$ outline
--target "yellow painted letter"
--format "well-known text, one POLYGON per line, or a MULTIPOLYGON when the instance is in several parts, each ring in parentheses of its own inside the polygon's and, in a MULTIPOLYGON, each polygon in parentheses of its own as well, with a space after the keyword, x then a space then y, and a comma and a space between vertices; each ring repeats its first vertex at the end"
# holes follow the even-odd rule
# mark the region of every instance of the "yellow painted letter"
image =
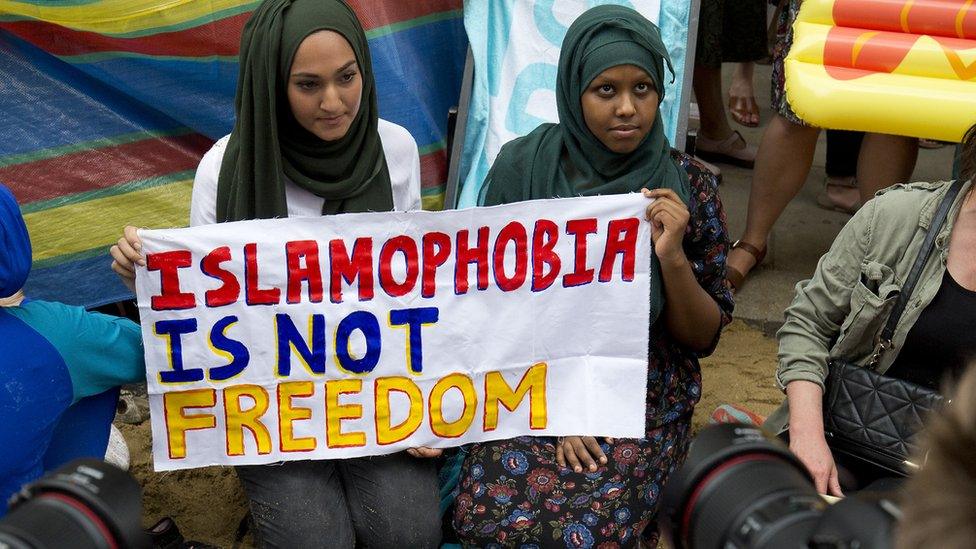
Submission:
POLYGON ((540 362, 528 369, 525 373, 514 391, 510 387, 500 372, 494 371, 488 373, 485 378, 485 392, 484 431, 490 431, 497 428, 499 416, 499 403, 512 413, 529 393, 529 425, 531 429, 545 429, 547 424, 546 380, 547 366, 546 362, 540 362))
POLYGON ((477 398, 472 380, 463 374, 453 373, 439 380, 432 389, 429 396, 430 422, 432 432, 437 436, 445 438, 456 438, 464 434, 473 421, 476 412, 477 398), (462 395, 464 403, 464 408, 459 418, 452 422, 447 422, 443 416, 442 401, 445 393, 452 388, 458 389, 462 395))
POLYGON ((419 427, 423 419, 423 394, 419 387, 409 378, 398 376, 394 377, 384 377, 375 379, 375 418, 377 441, 378 445, 386 445, 402 441, 412 435, 419 427), (407 419, 395 426, 391 425, 390 392, 397 392, 405 394, 409 399, 409 413, 407 419))
POLYGON ((303 407, 296 407, 292 405, 292 398, 306 398, 314 395, 314 384, 309 381, 296 382, 278 383, 278 403, 280 448, 282 452, 298 452, 311 451, 316 448, 316 439, 312 437, 303 437, 295 438, 292 423, 299 420, 307 420, 311 418, 311 409, 303 407))
POLYGON ((244 443, 244 429, 250 430, 257 446, 258 454, 267 454, 271 452, 272 441, 268 429, 261 421, 261 417, 267 412, 269 405, 269 397, 267 391, 262 387, 255 385, 236 385, 224 389, 223 394, 226 419, 226 447, 228 456, 239 456, 245 454, 244 443), (242 409, 241 398, 247 396, 255 403, 247 410, 242 409))
POLYGON ((358 404, 339 404, 339 397, 344 394, 361 392, 362 386, 362 379, 339 379, 326 381, 326 404, 327 444, 329 448, 354 447, 364 446, 366 442, 365 432, 353 431, 346 433, 341 432, 341 421, 345 419, 357 419, 362 417, 362 406, 358 404))
POLYGON ((169 455, 170 459, 181 459, 186 457, 186 431, 216 428, 216 417, 211 413, 197 414, 189 416, 185 414, 185 409, 200 408, 211 408, 216 405, 216 391, 212 389, 197 389, 193 390, 165 393, 163 397, 168 441, 169 455))

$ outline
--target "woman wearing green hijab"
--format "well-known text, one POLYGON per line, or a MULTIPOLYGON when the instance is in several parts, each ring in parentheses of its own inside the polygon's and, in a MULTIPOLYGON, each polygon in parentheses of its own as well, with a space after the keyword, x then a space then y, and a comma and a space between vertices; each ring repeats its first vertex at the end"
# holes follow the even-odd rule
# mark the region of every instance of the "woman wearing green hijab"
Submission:
POLYGON ((728 244, 724 216, 713 175, 686 155, 670 149, 658 110, 670 61, 656 26, 630 8, 603 5, 585 12, 569 28, 560 53, 556 90, 559 124, 544 124, 529 134, 504 145, 491 168, 481 194, 482 206, 533 199, 641 192, 654 201, 646 208, 654 245, 650 344, 645 439, 616 439, 527 437, 472 445, 463 463, 453 522, 463 543, 471 545, 598 547, 635 546, 641 537, 656 538, 654 523, 658 495, 668 477, 684 457, 690 437, 691 415, 702 391, 698 359, 715 347, 721 327, 731 320, 732 298, 724 280, 728 244))
MULTIPOLYGON (((257 7, 243 30, 233 132, 217 142, 201 161, 194 182, 190 219, 192 226, 235 220, 354 212, 420 209, 419 154, 414 140, 404 128, 378 118, 376 93, 366 36, 353 10, 341 0, 266 0, 257 7)), ((413 457, 434 452, 416 448, 408 453, 329 461, 293 461, 271 466, 245 466, 236 468, 249 500, 260 545, 274 547, 328 546, 333 547, 437 547, 440 539, 439 500, 436 472, 432 461, 413 457)), ((134 227, 126 227, 124 236, 112 250, 114 268, 131 287, 135 262, 144 262, 134 227)))

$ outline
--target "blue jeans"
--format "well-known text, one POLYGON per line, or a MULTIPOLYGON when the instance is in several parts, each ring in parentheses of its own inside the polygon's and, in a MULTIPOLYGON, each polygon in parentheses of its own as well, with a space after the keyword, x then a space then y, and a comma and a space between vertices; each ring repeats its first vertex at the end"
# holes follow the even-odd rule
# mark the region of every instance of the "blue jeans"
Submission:
POLYGON ((306 547, 386 547, 437 548, 441 537, 438 484, 434 461, 415 458, 401 452, 393 455, 322 461, 292 461, 274 465, 242 466, 236 468, 250 502, 250 507, 256 528, 256 543, 261 547, 301 548, 306 547))

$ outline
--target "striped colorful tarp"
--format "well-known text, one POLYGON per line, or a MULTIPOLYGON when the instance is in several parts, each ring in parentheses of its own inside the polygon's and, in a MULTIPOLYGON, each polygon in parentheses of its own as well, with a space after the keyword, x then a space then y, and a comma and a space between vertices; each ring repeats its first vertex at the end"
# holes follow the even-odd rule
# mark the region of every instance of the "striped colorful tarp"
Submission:
MULTIPOLYGON (((35 267, 26 289, 33 297, 94 306, 130 297, 108 268, 107 248, 119 237, 121 226, 173 227, 186 225, 193 173, 201 155, 232 127, 240 33, 257 1, 245 0, 0 0, 0 181, 11 187, 21 204, 33 239, 35 267)), ((408 128, 420 147, 424 206, 429 209, 441 208, 446 178, 445 130, 448 109, 457 102, 466 47, 460 0, 349 0, 367 30, 378 85, 381 116, 408 128)))

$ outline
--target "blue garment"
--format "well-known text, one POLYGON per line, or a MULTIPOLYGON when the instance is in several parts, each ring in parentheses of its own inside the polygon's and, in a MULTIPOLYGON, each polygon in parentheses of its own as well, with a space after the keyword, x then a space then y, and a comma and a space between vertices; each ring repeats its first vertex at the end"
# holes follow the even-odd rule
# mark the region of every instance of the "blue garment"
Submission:
POLYGON ((100 394, 84 398, 72 405, 62 414, 50 440, 50 443, 43 457, 43 471, 53 471, 72 461, 82 458, 104 459, 106 454, 111 431, 111 426, 115 417, 121 388, 117 387, 100 394))
POLYGON ((103 393, 120 385, 145 380, 145 371, 139 326, 129 320, 88 312, 81 308, 51 302, 31 301, 18 307, 0 307, 0 442, 0 517, 6 512, 4 502, 23 484, 39 477, 44 471, 44 457, 65 410, 81 399, 103 393))
POLYGON ((0 298, 11 296, 23 287, 30 271, 32 258, 31 245, 27 229, 14 196, 8 188, 0 184, 0 298))

